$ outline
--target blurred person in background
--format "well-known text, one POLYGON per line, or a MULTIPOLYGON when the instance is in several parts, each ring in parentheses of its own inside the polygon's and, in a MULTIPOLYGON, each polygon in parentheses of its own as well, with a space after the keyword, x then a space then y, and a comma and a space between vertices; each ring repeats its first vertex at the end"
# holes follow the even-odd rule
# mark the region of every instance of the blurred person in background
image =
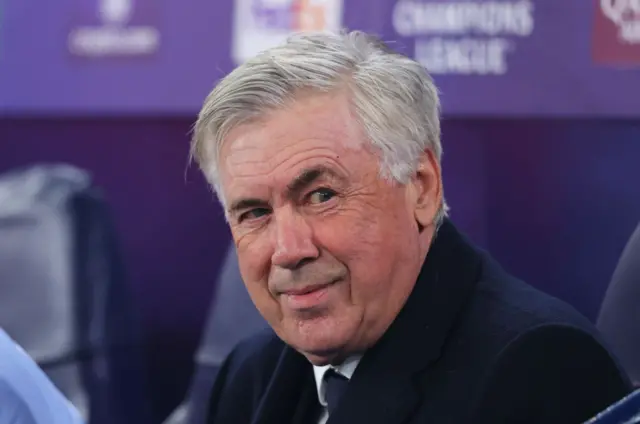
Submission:
POLYGON ((223 363, 211 396, 209 422, 218 424, 269 423, 393 424, 398 423, 580 423, 630 391, 629 383, 589 322, 569 306, 510 276, 486 253, 473 246, 448 218, 441 173, 440 106, 437 88, 422 65, 387 48, 382 42, 361 32, 341 34, 300 34, 239 66, 216 86, 204 103, 194 129, 192 153, 223 204, 237 250, 242 277, 253 301, 272 329, 240 343, 223 363))
POLYGON ((17 345, 4 331, 0 329, 0 424, 81 424, 82 422, 79 414, 72 405, 57 389, 44 373, 22 348, 17 345))

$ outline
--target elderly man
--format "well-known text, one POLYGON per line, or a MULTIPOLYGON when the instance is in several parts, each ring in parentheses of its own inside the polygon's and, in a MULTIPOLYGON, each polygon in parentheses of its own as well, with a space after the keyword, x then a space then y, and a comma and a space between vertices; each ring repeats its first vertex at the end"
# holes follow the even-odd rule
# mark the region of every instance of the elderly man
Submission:
POLYGON ((326 423, 335 424, 466 423, 579 423, 628 392, 628 381, 595 334, 590 324, 570 307, 510 276, 486 254, 473 246, 449 221, 443 194, 438 92, 427 72, 417 62, 393 52, 377 40, 359 31, 345 34, 301 34, 241 65, 221 81, 206 99, 194 130, 192 152, 223 204, 237 250, 241 273, 252 300, 273 329, 239 344, 225 361, 211 395, 209 422, 219 424, 326 423))

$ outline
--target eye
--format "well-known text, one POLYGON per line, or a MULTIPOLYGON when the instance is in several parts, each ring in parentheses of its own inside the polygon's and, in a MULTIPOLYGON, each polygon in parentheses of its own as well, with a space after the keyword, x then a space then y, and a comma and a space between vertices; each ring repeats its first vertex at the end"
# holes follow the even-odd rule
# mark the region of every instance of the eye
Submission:
POLYGON ((309 202, 313 204, 317 204, 324 203, 332 199, 337 194, 332 190, 324 188, 321 188, 310 193, 308 197, 309 202))
POLYGON ((269 209, 265 208, 255 208, 241 214, 238 219, 239 222, 242 222, 248 219, 251 220, 258 219, 265 215, 266 215, 270 212, 269 209))

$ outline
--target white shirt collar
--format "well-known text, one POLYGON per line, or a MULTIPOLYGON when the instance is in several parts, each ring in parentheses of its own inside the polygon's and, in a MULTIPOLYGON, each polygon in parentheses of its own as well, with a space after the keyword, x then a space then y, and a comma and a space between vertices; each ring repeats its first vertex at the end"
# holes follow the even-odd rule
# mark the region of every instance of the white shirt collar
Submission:
POLYGON ((362 356, 355 356, 347 359, 341 365, 337 366, 325 365, 327 366, 313 366, 314 374, 317 390, 319 402, 323 407, 327 406, 325 395, 325 390, 324 374, 330 369, 332 369, 350 380, 358 365, 362 356))

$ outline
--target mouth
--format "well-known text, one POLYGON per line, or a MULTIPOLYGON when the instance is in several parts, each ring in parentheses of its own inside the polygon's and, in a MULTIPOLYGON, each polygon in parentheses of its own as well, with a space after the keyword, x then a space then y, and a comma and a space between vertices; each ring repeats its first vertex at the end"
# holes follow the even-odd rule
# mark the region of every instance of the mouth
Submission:
POLYGON ((295 289, 296 290, 289 290, 282 293, 282 299, 289 308, 299 310, 307 309, 319 306, 321 304, 325 301, 331 287, 337 283, 340 279, 335 279, 329 283, 318 285, 312 285, 295 289))
POLYGON ((304 287, 285 291, 281 294, 289 296, 300 296, 309 294, 325 288, 333 284, 335 281, 330 282, 332 283, 324 284, 312 285, 304 287))

